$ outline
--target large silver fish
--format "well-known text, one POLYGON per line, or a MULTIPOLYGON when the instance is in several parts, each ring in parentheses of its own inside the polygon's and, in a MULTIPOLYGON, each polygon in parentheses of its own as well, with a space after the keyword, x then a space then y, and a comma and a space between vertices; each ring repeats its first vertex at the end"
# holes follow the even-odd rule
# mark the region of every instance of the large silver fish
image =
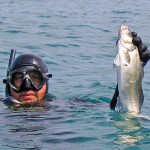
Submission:
POLYGON ((142 88, 143 68, 143 67, 141 63, 137 47, 132 43, 132 39, 133 39, 131 32, 128 26, 126 25, 121 25, 120 27, 117 44, 118 52, 118 53, 114 61, 114 63, 117 67, 117 78, 119 94, 117 105, 117 110, 122 111, 127 111, 137 113, 141 112, 140 111, 140 109, 143 103, 144 99, 142 88))

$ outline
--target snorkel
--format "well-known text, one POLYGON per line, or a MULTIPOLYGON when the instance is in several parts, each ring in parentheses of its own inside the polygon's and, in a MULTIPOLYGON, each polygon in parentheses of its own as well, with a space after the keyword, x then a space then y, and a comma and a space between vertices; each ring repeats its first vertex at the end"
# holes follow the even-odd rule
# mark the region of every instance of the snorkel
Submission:
POLYGON ((5 92, 5 96, 8 97, 10 96, 9 88, 9 84, 7 82, 9 76, 10 68, 10 67, 15 59, 16 51, 15 49, 12 49, 10 55, 8 66, 6 75, 6 79, 3 79, 3 83, 7 84, 6 85, 5 92))

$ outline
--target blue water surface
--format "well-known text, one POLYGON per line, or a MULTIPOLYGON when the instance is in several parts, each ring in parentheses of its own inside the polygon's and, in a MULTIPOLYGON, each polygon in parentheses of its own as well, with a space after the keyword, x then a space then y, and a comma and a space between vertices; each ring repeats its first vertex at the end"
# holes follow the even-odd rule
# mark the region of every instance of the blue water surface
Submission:
POLYGON ((128 24, 132 30, 137 32, 144 42, 149 46, 150 29, 150 16, 149 12, 150 0, 141 0, 120 0, 111 1, 105 0, 29 0, 0 0, 0 79, 0 93, 1 97, 5 97, 5 86, 2 81, 6 74, 10 52, 11 49, 17 49, 17 55, 27 53, 32 53, 41 56, 48 65, 49 72, 53 74, 53 78, 49 81, 49 93, 57 97, 52 107, 48 109, 36 110, 25 110, 15 111, 8 109, 2 102, 0 106, 0 150, 15 150, 77 150, 75 149, 84 150, 141 150, 149 149, 150 145, 150 120, 146 118, 150 117, 150 103, 149 99, 150 91, 149 71, 150 64, 148 63, 145 68, 145 73, 143 81, 143 87, 145 100, 142 109, 141 114, 147 117, 134 117, 126 113, 117 113, 109 109, 109 105, 116 85, 116 71, 113 67, 113 63, 116 53, 116 48, 115 44, 118 34, 119 26, 124 23, 128 24))

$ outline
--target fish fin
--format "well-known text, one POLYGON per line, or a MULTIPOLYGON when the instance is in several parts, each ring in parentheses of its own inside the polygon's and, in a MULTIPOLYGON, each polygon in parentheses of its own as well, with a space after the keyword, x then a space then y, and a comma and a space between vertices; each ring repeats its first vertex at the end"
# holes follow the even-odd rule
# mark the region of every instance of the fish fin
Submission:
POLYGON ((120 63, 119 54, 119 52, 114 60, 114 62, 113 66, 115 67, 116 66, 120 66, 120 63))

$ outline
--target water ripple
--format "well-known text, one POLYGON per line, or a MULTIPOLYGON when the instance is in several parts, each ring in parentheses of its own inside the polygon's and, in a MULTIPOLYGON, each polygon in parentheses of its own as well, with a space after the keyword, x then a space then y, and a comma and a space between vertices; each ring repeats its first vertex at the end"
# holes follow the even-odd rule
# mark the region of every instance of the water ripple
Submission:
MULTIPOLYGON (((41 150, 54 149, 58 150, 63 149, 73 150, 80 149, 84 150, 103 149, 107 150, 114 149, 149 149, 149 145, 150 138, 149 133, 150 128, 149 121, 143 119, 128 117, 124 114, 117 113, 109 109, 109 103, 113 95, 116 84, 116 73, 113 69, 112 65, 116 52, 116 48, 115 43, 117 39, 119 26, 123 23, 129 24, 133 30, 137 32, 144 42, 150 45, 148 41, 149 37, 149 26, 150 22, 149 5, 149 0, 142 1, 138 0, 134 1, 119 0, 113 1, 108 0, 104 1, 97 0, 89 1, 90 0, 75 1, 63 0, 65 1, 47 0, 24 0, 20 1, 10 0, 1 0, 0 11, 1 11, 0 20, 0 28, 1 34, 0 43, 1 47, 0 52, 0 77, 5 78, 11 48, 17 49, 17 55, 25 53, 33 53, 41 56, 47 64, 50 72, 53 74, 53 78, 49 80, 49 92, 57 98, 50 104, 54 106, 47 109, 33 110, 34 111, 25 110, 15 111, 7 109, 5 105, 1 103, 0 108, 0 142, 1 144, 0 149, 34 149, 41 150)), ((150 115, 150 103, 149 99, 150 87, 149 77, 150 71, 148 63, 144 70, 143 89, 145 98, 142 110, 142 114, 150 115)), ((0 95, 5 96, 5 84, 3 84, 1 78, 0 91, 0 95)))

